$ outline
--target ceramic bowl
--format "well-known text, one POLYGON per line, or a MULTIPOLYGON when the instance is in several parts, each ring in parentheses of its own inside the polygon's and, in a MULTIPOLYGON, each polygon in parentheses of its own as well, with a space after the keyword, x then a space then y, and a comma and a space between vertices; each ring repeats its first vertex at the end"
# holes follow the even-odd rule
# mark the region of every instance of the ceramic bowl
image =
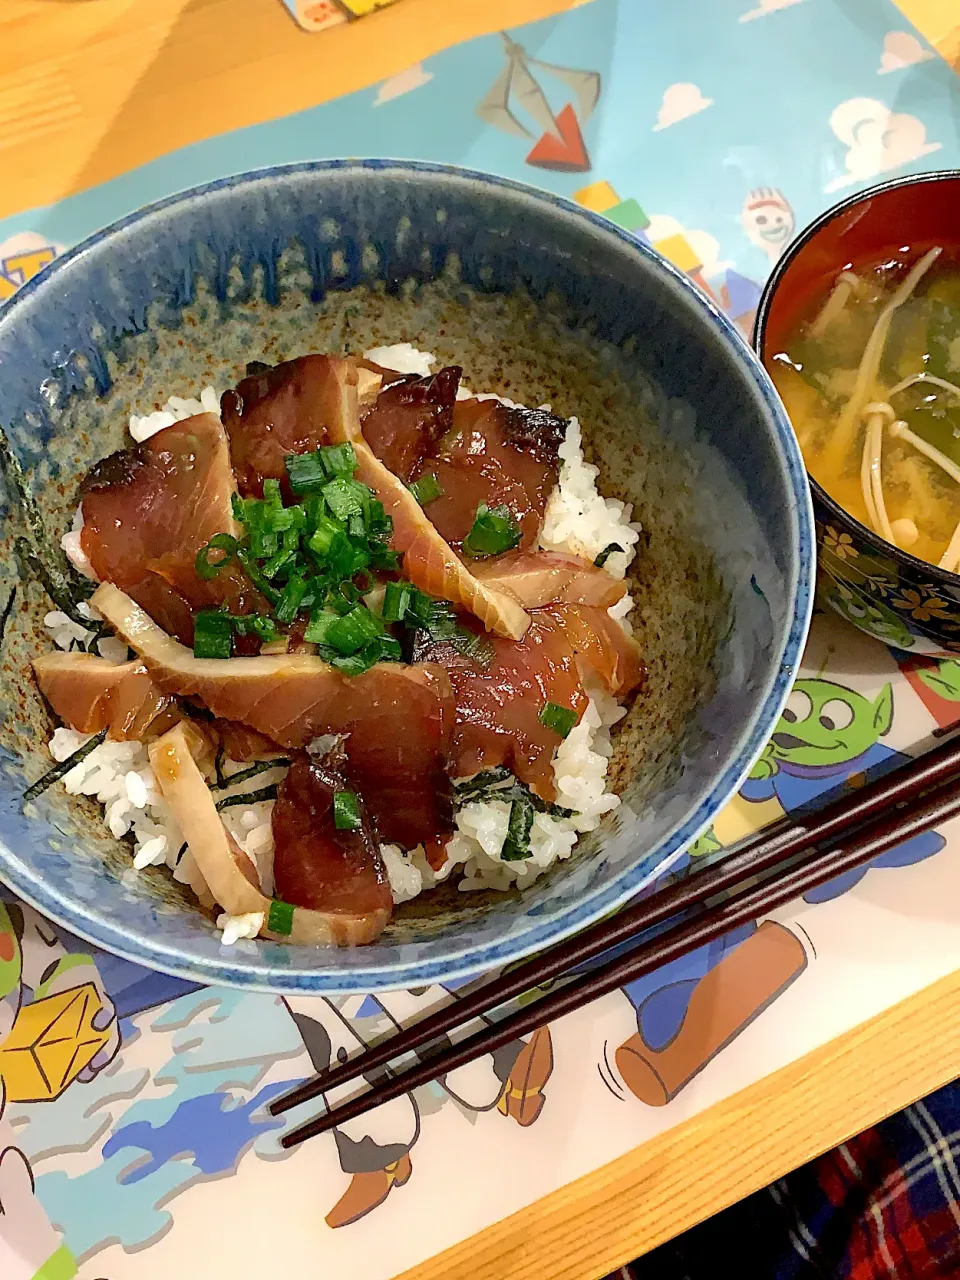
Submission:
MULTIPOLYGON (((49 767, 50 720, 30 676, 29 657, 50 645, 41 624, 49 605, 36 583, 20 587, 6 630, 0 706, 0 874, 17 893, 70 930, 136 961, 205 982, 272 990, 357 991, 447 981, 527 955, 613 910, 678 861, 738 785, 771 732, 799 661, 810 612, 814 556, 812 517, 801 458, 780 402, 756 358, 723 316, 671 265, 610 223, 557 198, 481 174, 395 161, 334 161, 271 169, 220 181, 146 208, 71 250, 20 292, 0 314, 0 417, 30 473, 51 537, 70 527, 80 478, 92 462, 122 445, 128 415, 206 386, 229 387, 249 361, 408 340, 464 366, 471 386, 579 418, 605 493, 632 501, 645 530, 631 585, 650 679, 617 734, 610 776, 624 803, 564 861, 524 893, 469 895, 450 886, 404 905, 377 944, 349 952, 256 941, 224 948, 212 922, 161 869, 132 873, 129 848, 105 832, 98 806, 53 787, 23 813, 22 790, 49 767)), ((14 586, 11 546, 17 522, 5 514, 5 591, 14 586)))
MULTIPOLYGON (((960 247, 960 170, 914 175, 886 182, 849 198, 824 213, 794 240, 776 266, 764 289, 755 322, 754 345, 766 367, 796 323, 820 303, 830 284, 847 264, 880 259, 886 251, 914 244, 926 246, 936 243, 960 247)), ((819 599, 868 634, 899 649, 931 656, 952 657, 960 652, 960 575, 939 569, 892 545, 841 508, 811 476, 820 571, 819 599)))

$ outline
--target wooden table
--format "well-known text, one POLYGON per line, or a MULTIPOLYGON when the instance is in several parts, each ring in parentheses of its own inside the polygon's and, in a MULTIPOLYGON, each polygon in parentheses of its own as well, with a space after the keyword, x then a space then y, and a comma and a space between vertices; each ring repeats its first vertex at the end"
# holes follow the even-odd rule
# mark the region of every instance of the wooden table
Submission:
MULTIPOLYGON (((0 216, 52 202, 198 139, 293 112, 388 77, 458 40, 574 7, 581 0, 461 0, 456 4, 409 0, 362 21, 315 37, 299 31, 277 0, 5 0, 0 11, 3 58, 0 62, 0 216), (229 43, 222 38, 226 23, 245 37, 229 43)), ((403 1280, 543 1280, 583 1280, 600 1275, 695 1224, 954 1077, 960 1060, 960 973, 956 973, 864 1025, 658 1138, 405 1274, 403 1280)), ((902 0, 903 10, 948 57, 960 57, 955 0, 902 0)))

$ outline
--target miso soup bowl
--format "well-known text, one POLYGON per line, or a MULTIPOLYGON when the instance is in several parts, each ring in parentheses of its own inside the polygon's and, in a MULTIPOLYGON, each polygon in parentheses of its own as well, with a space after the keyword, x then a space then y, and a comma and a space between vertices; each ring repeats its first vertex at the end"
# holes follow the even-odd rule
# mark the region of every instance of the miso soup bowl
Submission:
POLYGON ((632 503, 644 533, 630 586, 649 679, 617 732, 609 780, 623 801, 574 851, 522 894, 464 893, 452 885, 403 905, 378 943, 357 950, 313 949, 257 940, 224 947, 211 919, 161 868, 132 872, 130 847, 110 837, 95 802, 70 797, 56 784, 23 811, 22 791, 51 766, 46 746, 54 726, 31 677, 30 657, 51 644, 41 622, 50 605, 37 583, 17 583, 12 545, 20 526, 8 498, 2 514, 2 602, 18 591, 5 632, 0 700, 0 876, 23 898, 80 936, 137 961, 202 982, 276 991, 345 992, 441 983, 513 961, 582 928, 688 861, 686 852, 735 790, 772 731, 799 662, 810 613, 814 566, 813 520, 802 461, 783 408, 759 362, 728 321, 670 264, 610 223, 560 199, 486 175, 415 163, 372 160, 305 163, 228 178, 148 207, 67 252, 0 311, 0 416, 30 476, 52 543, 71 526, 80 479, 93 461, 124 445, 128 417, 210 384, 225 390, 252 359, 274 361, 317 350, 351 350, 407 340, 463 366, 470 386, 581 418, 587 456, 599 467, 602 492, 632 503))
MULTIPOLYGON (((822 214, 791 243, 769 278, 759 303, 754 334, 754 346, 767 369, 795 325, 815 310, 830 284, 847 265, 879 259, 885 251, 913 244, 960 246, 960 171, 952 170, 893 179, 850 197, 822 214)), ((819 563, 818 598, 865 633, 899 649, 920 655, 953 658, 960 652, 960 576, 927 563, 894 546, 841 508, 811 475, 819 563)))

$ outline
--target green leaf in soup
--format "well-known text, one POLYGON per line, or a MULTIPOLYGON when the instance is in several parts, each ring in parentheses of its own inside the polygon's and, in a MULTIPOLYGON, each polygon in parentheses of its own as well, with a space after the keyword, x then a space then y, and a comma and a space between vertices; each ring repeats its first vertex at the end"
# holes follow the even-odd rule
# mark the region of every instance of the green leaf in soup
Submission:
MULTIPOLYGON (((927 372, 960 385, 960 295, 955 300, 939 297, 931 300, 931 308, 927 339, 928 351, 927 372)), ((948 282, 939 281, 936 288, 948 282)), ((960 293, 960 281, 956 287, 960 293)))
POLYGON ((926 384, 917 384, 895 397, 897 412, 914 432, 956 464, 960 466, 960 399, 948 391, 926 384))
POLYGON ((935 304, 926 298, 912 298, 893 313, 881 363, 881 377, 893 385, 905 378, 927 370, 932 317, 935 304))

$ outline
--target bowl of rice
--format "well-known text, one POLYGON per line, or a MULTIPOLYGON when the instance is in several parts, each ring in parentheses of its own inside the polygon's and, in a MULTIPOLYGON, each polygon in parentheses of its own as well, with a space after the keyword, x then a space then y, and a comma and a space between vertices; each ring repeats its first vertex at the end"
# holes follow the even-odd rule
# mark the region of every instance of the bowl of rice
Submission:
MULTIPOLYGON (((515 961, 584 927, 689 862, 687 852, 741 782, 773 729, 799 663, 810 615, 814 550, 809 494, 796 442, 771 383, 741 337, 703 293, 645 244, 570 202, 487 175, 415 162, 375 160, 303 163, 233 177, 149 206, 66 253, 0 310, 0 420, 6 436, 0 761, 0 877, 28 902, 81 937, 136 961, 199 981, 272 991, 355 992, 451 981, 515 961), (453 821, 440 856, 385 840, 379 850, 393 905, 390 923, 366 946, 303 945, 277 936, 260 913, 227 911, 203 890, 201 867, 157 773, 149 739, 86 733, 60 720, 32 674, 38 655, 86 653, 118 666, 142 651, 107 606, 108 585, 62 596, 63 582, 95 577, 86 553, 80 482, 101 458, 149 444, 196 415, 225 416, 225 395, 246 373, 319 351, 374 366, 387 378, 427 379, 452 365, 462 370, 457 398, 549 415, 557 456, 531 550, 602 566, 613 594, 604 622, 642 659, 644 674, 623 697, 583 668, 580 718, 560 734, 550 763, 552 804, 536 803, 519 857, 510 851, 516 778, 453 777, 453 821)), ((268 900, 273 892, 274 810, 287 765, 263 763, 252 785, 243 762, 222 753, 208 780, 230 841, 247 857, 268 900)))

